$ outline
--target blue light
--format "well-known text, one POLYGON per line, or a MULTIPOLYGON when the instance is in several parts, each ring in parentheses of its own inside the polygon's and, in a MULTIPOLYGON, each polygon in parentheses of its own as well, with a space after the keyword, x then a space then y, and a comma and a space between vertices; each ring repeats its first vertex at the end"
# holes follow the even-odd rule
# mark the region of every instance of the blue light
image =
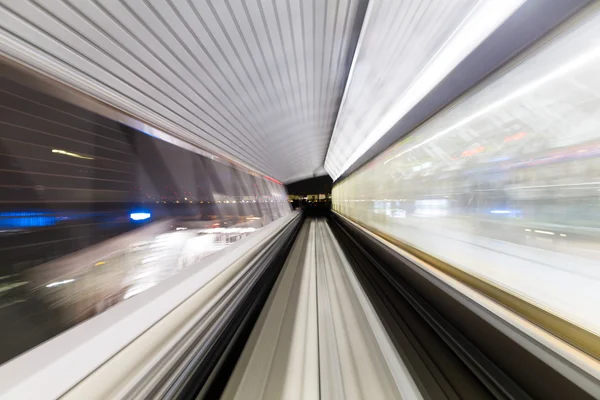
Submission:
POLYGON ((133 212, 131 213, 130 214, 130 219, 134 221, 141 221, 146 220, 151 218, 151 213, 149 212, 133 212))
POLYGON ((491 210, 490 213, 493 214, 511 214, 514 212, 510 210, 497 209, 495 210, 491 210))
POLYGON ((0 212, 0 228, 26 228, 52 226, 57 224, 57 217, 49 213, 33 212, 26 212, 0 212))

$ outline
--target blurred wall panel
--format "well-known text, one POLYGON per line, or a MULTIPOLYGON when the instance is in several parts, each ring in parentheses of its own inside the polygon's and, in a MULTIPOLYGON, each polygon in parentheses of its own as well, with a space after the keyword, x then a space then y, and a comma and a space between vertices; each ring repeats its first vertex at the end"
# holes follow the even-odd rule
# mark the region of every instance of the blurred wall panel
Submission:
POLYGON ((257 201, 253 188, 236 182, 249 171, 235 170, 233 166, 214 161, 154 138, 132 128, 28 87, 24 82, 15 82, 3 76, 0 80, 0 223, 1 238, 0 255, 5 262, 2 267, 6 273, 16 272, 91 245, 139 226, 130 221, 130 212, 146 208, 152 215, 150 221, 173 216, 245 215, 244 209, 231 207, 228 203, 215 207, 215 194, 242 201, 245 196, 257 201))
POLYGON ((501 71, 448 107, 366 165, 336 185, 333 190, 333 207, 337 212, 419 249, 520 296, 596 333, 600 333, 600 269, 600 111, 600 13, 596 4, 566 23, 559 31, 553 33, 528 54, 501 71))
POLYGON ((29 75, 0 60, 0 182, 0 322, 3 328, 0 334, 0 364, 82 321, 156 284, 186 267, 198 265, 200 259, 242 238, 266 224, 291 212, 290 207, 273 207, 281 198, 285 199, 283 186, 253 172, 214 156, 209 158, 158 139, 130 127, 48 94, 57 88, 40 88, 26 79, 14 79, 29 75))

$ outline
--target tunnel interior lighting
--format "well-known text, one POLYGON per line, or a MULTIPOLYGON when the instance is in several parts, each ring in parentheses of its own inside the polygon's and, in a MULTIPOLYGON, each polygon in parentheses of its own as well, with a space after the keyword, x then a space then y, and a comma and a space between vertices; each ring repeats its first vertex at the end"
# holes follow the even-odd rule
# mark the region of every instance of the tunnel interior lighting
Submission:
POLYGON ((92 160, 95 158, 84 155, 82 155, 75 153, 74 153, 59 149, 54 149, 53 148, 52 153, 59 154, 76 158, 83 159, 92 160))
POLYGON ((70 283, 75 281, 75 279, 67 279, 65 280, 54 282, 51 283, 46 285, 47 288, 51 288, 54 287, 59 286, 70 283))
POLYGON ((151 213, 149 212, 133 212, 131 213, 130 214, 130 219, 134 221, 140 221, 147 220, 151 218, 151 213))
POLYGON ((40 212, 32 211, 34 212, 24 211, 19 211, 15 212, 0 212, 0 228, 5 228, 9 229, 18 228, 26 228, 52 226, 58 223, 58 217, 49 213, 40 212))
MULTIPOLYGON (((349 168, 429 93, 477 47, 526 1, 524 0, 506 0, 500 1, 484 0, 478 2, 430 58, 426 65, 412 80, 408 86, 391 105, 384 104, 379 112, 382 116, 368 131, 360 130, 350 125, 342 128, 338 127, 339 117, 334 127, 333 137, 338 136, 344 139, 336 141, 336 145, 332 147, 332 141, 325 160, 325 168, 335 181, 349 168), (356 148, 344 149, 348 143, 356 143, 356 148), (357 135, 359 140, 354 141, 352 137, 357 135), (351 154, 348 158, 342 154, 351 154), (345 131, 336 132, 337 128, 345 131)), ((371 17, 363 29, 361 35, 369 34, 370 30, 379 30, 378 19, 371 17)), ((388 84, 393 84, 394 79, 403 79, 403 72, 396 70, 392 75, 370 78, 387 80, 388 84)), ((385 51, 369 58, 368 63, 385 62, 388 56, 385 51)), ((367 59, 358 48, 352 68, 359 68, 356 60, 367 59)), ((349 78, 344 98, 353 82, 351 78, 349 78)), ((343 99, 339 115, 344 111, 345 99, 343 99)), ((363 108, 369 108, 370 104, 364 104, 363 108)), ((365 83, 359 82, 359 86, 365 83)))

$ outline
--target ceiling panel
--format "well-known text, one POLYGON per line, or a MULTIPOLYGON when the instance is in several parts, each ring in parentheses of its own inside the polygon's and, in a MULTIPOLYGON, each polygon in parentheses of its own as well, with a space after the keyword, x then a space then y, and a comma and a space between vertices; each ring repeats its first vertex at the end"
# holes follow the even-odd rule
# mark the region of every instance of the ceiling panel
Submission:
POLYGON ((0 52, 62 81, 197 146, 231 158, 284 182, 306 178, 322 172, 322 167, 366 6, 366 0, 213 0, 49 0, 29 1, 0 0, 0 52))

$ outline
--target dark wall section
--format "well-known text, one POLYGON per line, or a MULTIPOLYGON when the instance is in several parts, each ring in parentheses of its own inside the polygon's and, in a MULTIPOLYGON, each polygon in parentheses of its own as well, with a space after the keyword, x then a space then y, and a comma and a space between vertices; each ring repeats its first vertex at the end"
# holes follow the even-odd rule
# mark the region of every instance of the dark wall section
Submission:
POLYGON ((301 196, 311 194, 318 194, 320 193, 327 194, 331 193, 332 187, 332 180, 329 175, 313 178, 292 183, 286 186, 288 194, 301 196))
POLYGON ((331 209, 331 201, 330 196, 332 188, 332 179, 328 176, 322 176, 292 183, 286 186, 289 196, 301 196, 324 194, 326 195, 326 199, 321 201, 293 200, 293 207, 303 209, 306 216, 328 216, 331 209))
POLYGON ((219 219, 243 216, 259 217, 268 222, 285 213, 282 202, 289 206, 282 187, 264 179, 236 169, 232 165, 214 161, 155 138, 129 127, 30 87, 24 79, 9 79, 11 67, 3 65, 0 80, 0 258, 3 262, 0 268, 0 276, 8 276, 97 243, 158 219, 173 217, 192 217, 202 219, 219 219), (145 220, 133 220, 132 213, 152 216, 145 220))

